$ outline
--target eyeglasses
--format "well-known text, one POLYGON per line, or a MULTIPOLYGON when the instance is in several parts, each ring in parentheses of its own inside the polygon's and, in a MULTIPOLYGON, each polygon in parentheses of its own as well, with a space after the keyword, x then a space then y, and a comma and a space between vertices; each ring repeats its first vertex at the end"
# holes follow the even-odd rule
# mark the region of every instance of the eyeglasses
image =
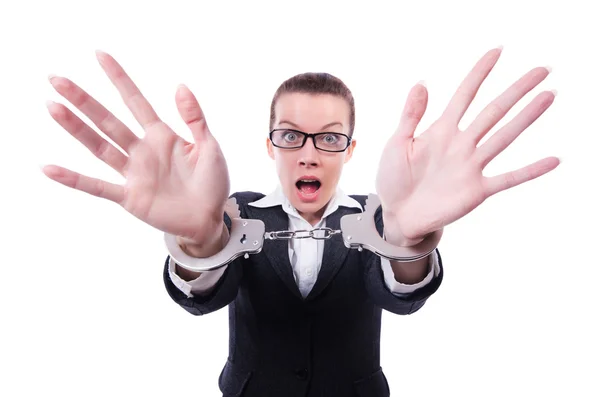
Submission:
POLYGON ((339 133, 327 132, 311 134, 305 133, 297 130, 289 129, 275 129, 270 132, 269 137, 274 146, 285 149, 294 149, 303 147, 309 137, 312 138, 315 148, 323 151, 332 152, 342 152, 346 150, 352 141, 351 138, 344 134, 339 133))

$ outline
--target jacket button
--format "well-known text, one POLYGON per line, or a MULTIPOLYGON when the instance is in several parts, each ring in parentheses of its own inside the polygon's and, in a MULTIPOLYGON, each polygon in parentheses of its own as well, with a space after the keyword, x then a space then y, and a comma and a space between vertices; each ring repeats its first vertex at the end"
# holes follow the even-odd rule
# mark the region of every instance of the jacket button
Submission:
POLYGON ((295 371, 296 377, 301 380, 306 380, 308 376, 308 370, 305 368, 303 368, 295 371))

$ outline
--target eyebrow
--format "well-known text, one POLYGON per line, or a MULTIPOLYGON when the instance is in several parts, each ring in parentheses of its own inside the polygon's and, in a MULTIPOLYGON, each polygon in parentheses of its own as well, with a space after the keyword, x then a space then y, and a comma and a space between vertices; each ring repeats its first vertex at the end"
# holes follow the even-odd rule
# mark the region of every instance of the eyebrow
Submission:
MULTIPOLYGON (((331 127, 335 125, 339 125, 343 127, 342 123, 338 122, 334 122, 327 124, 319 129, 322 130, 331 127)), ((291 122, 286 120, 282 120, 279 124, 289 124, 295 128, 299 129, 301 128, 297 125, 291 122)))

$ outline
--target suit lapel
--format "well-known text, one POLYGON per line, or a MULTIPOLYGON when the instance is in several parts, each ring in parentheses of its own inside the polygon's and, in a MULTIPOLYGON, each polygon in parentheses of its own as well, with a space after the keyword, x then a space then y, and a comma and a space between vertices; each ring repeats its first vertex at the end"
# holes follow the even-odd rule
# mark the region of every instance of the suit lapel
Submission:
MULTIPOLYGON (((341 235, 334 235, 330 239, 325 240, 321 267, 315 283, 305 300, 302 296, 294 277, 288 250, 289 240, 265 240, 261 253, 265 255, 276 273, 292 294, 300 299, 307 301, 314 299, 325 289, 340 269, 348 254, 349 250, 344 244, 341 235)), ((289 219, 287 214, 280 206, 265 208, 258 208, 247 205, 246 209, 250 219, 261 219, 265 224, 265 231, 289 230, 289 219)), ((341 206, 333 213, 327 217, 326 226, 335 230, 339 230, 341 217, 348 214, 357 212, 361 210, 341 206)))
MULTIPOLYGON (((316 282, 306 299, 307 301, 316 298, 328 285, 340 269, 348 254, 349 250, 344 244, 341 235, 335 235, 325 241, 321 266, 316 282)), ((340 230, 340 217, 359 210, 345 207, 339 207, 336 211, 327 217, 326 226, 335 230, 340 230)))
MULTIPOLYGON (((276 273, 289 290, 298 298, 303 299, 294 277, 288 250, 289 240, 265 240, 263 244, 263 248, 261 252, 267 257, 271 265, 276 273)), ((247 211, 252 219, 260 219, 265 223, 265 232, 274 231, 289 230, 289 221, 288 216, 280 206, 265 208, 258 208, 247 205, 247 211)))

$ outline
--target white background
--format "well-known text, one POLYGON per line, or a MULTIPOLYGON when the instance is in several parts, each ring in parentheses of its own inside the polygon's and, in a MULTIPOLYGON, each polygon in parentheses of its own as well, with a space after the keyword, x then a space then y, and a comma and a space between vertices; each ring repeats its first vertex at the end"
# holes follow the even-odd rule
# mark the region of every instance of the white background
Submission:
POLYGON ((325 71, 342 78, 356 96, 356 154, 344 171, 341 187, 349 194, 374 192, 374 179, 379 152, 396 126, 410 86, 424 78, 431 97, 419 133, 437 117, 464 76, 484 52, 501 44, 505 51, 464 119, 466 124, 490 101, 532 67, 550 65, 554 72, 510 112, 503 124, 543 89, 558 89, 555 104, 484 171, 487 176, 515 169, 552 154, 564 162, 548 175, 493 197, 469 215, 447 227, 440 248, 446 273, 442 287, 417 314, 406 316, 383 314, 382 363, 394 396, 516 396, 549 395, 598 396, 599 349, 598 232, 598 89, 598 39, 600 31, 589 1, 370 2, 369 6, 338 2, 258 2, 170 1, 151 6, 122 1, 80 2, 57 0, 50 2, 10 2, 0 8, 1 52, 1 212, 3 257, 0 279, 0 396, 58 395, 63 396, 187 395, 220 396, 216 382, 227 355, 227 309, 202 317, 191 316, 168 298, 161 278, 166 254, 161 232, 140 222, 115 204, 69 189, 44 177, 38 166, 55 163, 112 182, 123 182, 111 168, 98 160, 50 118, 44 103, 49 99, 64 102, 46 80, 50 73, 72 78, 139 134, 143 133, 96 62, 94 49, 106 50, 122 64, 162 116, 175 130, 192 139, 177 113, 173 97, 178 83, 185 83, 195 92, 229 163, 233 191, 251 190, 269 193, 277 182, 274 167, 265 150, 270 101, 278 85, 290 76, 307 71, 325 71))

